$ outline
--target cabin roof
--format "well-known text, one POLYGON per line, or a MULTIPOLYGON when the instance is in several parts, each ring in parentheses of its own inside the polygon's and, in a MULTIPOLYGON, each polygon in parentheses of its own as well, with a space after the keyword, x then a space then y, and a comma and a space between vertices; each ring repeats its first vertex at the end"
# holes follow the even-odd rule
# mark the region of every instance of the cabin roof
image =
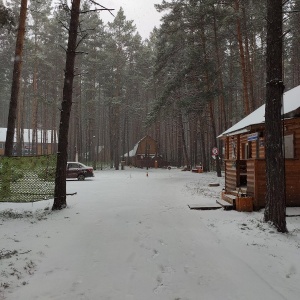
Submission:
POLYGON ((139 145, 142 141, 148 137, 149 138, 153 140, 154 140, 153 138, 148 135, 145 136, 135 144, 134 148, 130 151, 128 152, 130 153, 126 153, 125 152, 124 157, 133 157, 135 156, 139 145))
MULTIPOLYGON (((220 138, 225 136, 234 135, 250 131, 249 126, 265 123, 265 104, 264 104, 234 125, 217 137, 220 138)), ((300 85, 288 91, 283 94, 283 109, 282 116, 286 118, 291 117, 299 110, 300 106, 300 85)))
MULTIPOLYGON (((46 135, 47 143, 51 143, 51 135, 53 131, 53 135, 54 134, 53 130, 42 130, 38 129, 37 132, 37 142, 40 143, 41 143, 44 132, 46 135)), ((23 133, 24 139, 24 143, 30 143, 32 140, 32 134, 33 130, 31 129, 23 129, 24 135, 23 133)), ((0 142, 5 142, 6 140, 6 136, 7 128, 0 128, 0 142)), ((16 142, 16 132, 15 130, 14 138, 14 142, 16 142)), ((56 140, 57 142, 57 137, 56 140)))

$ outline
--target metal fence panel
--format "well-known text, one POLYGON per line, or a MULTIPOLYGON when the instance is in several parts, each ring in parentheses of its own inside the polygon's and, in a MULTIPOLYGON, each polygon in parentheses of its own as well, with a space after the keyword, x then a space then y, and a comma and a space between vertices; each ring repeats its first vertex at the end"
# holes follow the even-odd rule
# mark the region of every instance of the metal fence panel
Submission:
POLYGON ((21 157, 0 157, 0 202, 33 202, 53 198, 54 194, 55 180, 56 155, 46 155, 42 156, 35 156, 29 157, 25 156, 21 157))

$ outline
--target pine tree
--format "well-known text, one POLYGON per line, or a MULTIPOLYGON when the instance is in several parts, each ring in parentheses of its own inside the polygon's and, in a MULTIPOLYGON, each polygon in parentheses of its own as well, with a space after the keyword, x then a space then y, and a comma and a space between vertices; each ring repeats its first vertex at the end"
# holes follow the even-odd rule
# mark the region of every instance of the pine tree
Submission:
POLYGON ((14 62, 13 76, 12 83, 10 105, 8 118, 6 139, 5 148, 5 153, 4 151, 5 156, 11 156, 13 153, 13 146, 15 127, 17 111, 17 107, 20 87, 20 81, 22 66, 22 62, 23 48, 25 32, 25 27, 27 11, 27 0, 22 0, 20 10, 19 24, 18 28, 18 32, 15 51, 14 62))
POLYGON ((266 133, 265 140, 266 172, 266 205, 264 215, 265 222, 270 222, 276 227, 279 232, 287 232, 286 223, 285 179, 283 148, 282 136, 283 136, 281 120, 282 97, 284 88, 283 79, 282 53, 283 43, 282 26, 283 12, 281 0, 267 0, 267 52, 266 56, 267 62, 267 74, 265 120, 266 133))
POLYGON ((72 102, 73 89, 74 71, 77 43, 77 39, 80 10, 80 0, 73 0, 71 10, 68 42, 66 55, 65 76, 64 81, 62 105, 60 121, 59 134, 58 147, 57 160, 55 182, 55 187, 54 202, 51 210, 59 210, 66 207, 66 172, 67 158, 68 142, 69 124, 72 102))

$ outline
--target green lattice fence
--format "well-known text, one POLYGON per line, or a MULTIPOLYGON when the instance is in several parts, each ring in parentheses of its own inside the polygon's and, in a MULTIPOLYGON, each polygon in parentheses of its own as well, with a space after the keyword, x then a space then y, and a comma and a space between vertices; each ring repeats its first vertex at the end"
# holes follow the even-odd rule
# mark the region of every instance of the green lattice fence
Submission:
POLYGON ((53 198, 54 192, 56 160, 56 155, 44 155, 46 156, 24 157, 0 157, 0 202, 33 202, 53 198))

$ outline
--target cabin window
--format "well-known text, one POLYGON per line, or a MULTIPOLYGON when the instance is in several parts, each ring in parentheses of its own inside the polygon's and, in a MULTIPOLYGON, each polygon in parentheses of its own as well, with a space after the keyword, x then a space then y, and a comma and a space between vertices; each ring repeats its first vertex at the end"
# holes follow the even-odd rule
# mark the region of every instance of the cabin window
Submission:
POLYGON ((4 147, 4 143, 0 143, 0 149, 3 149, 4 147))
POLYGON ((244 157, 242 158, 247 159, 252 158, 252 142, 247 142, 249 143, 245 144, 244 151, 244 157))
POLYGON ((294 136, 295 135, 292 134, 284 136, 284 146, 285 158, 294 158, 294 136))

